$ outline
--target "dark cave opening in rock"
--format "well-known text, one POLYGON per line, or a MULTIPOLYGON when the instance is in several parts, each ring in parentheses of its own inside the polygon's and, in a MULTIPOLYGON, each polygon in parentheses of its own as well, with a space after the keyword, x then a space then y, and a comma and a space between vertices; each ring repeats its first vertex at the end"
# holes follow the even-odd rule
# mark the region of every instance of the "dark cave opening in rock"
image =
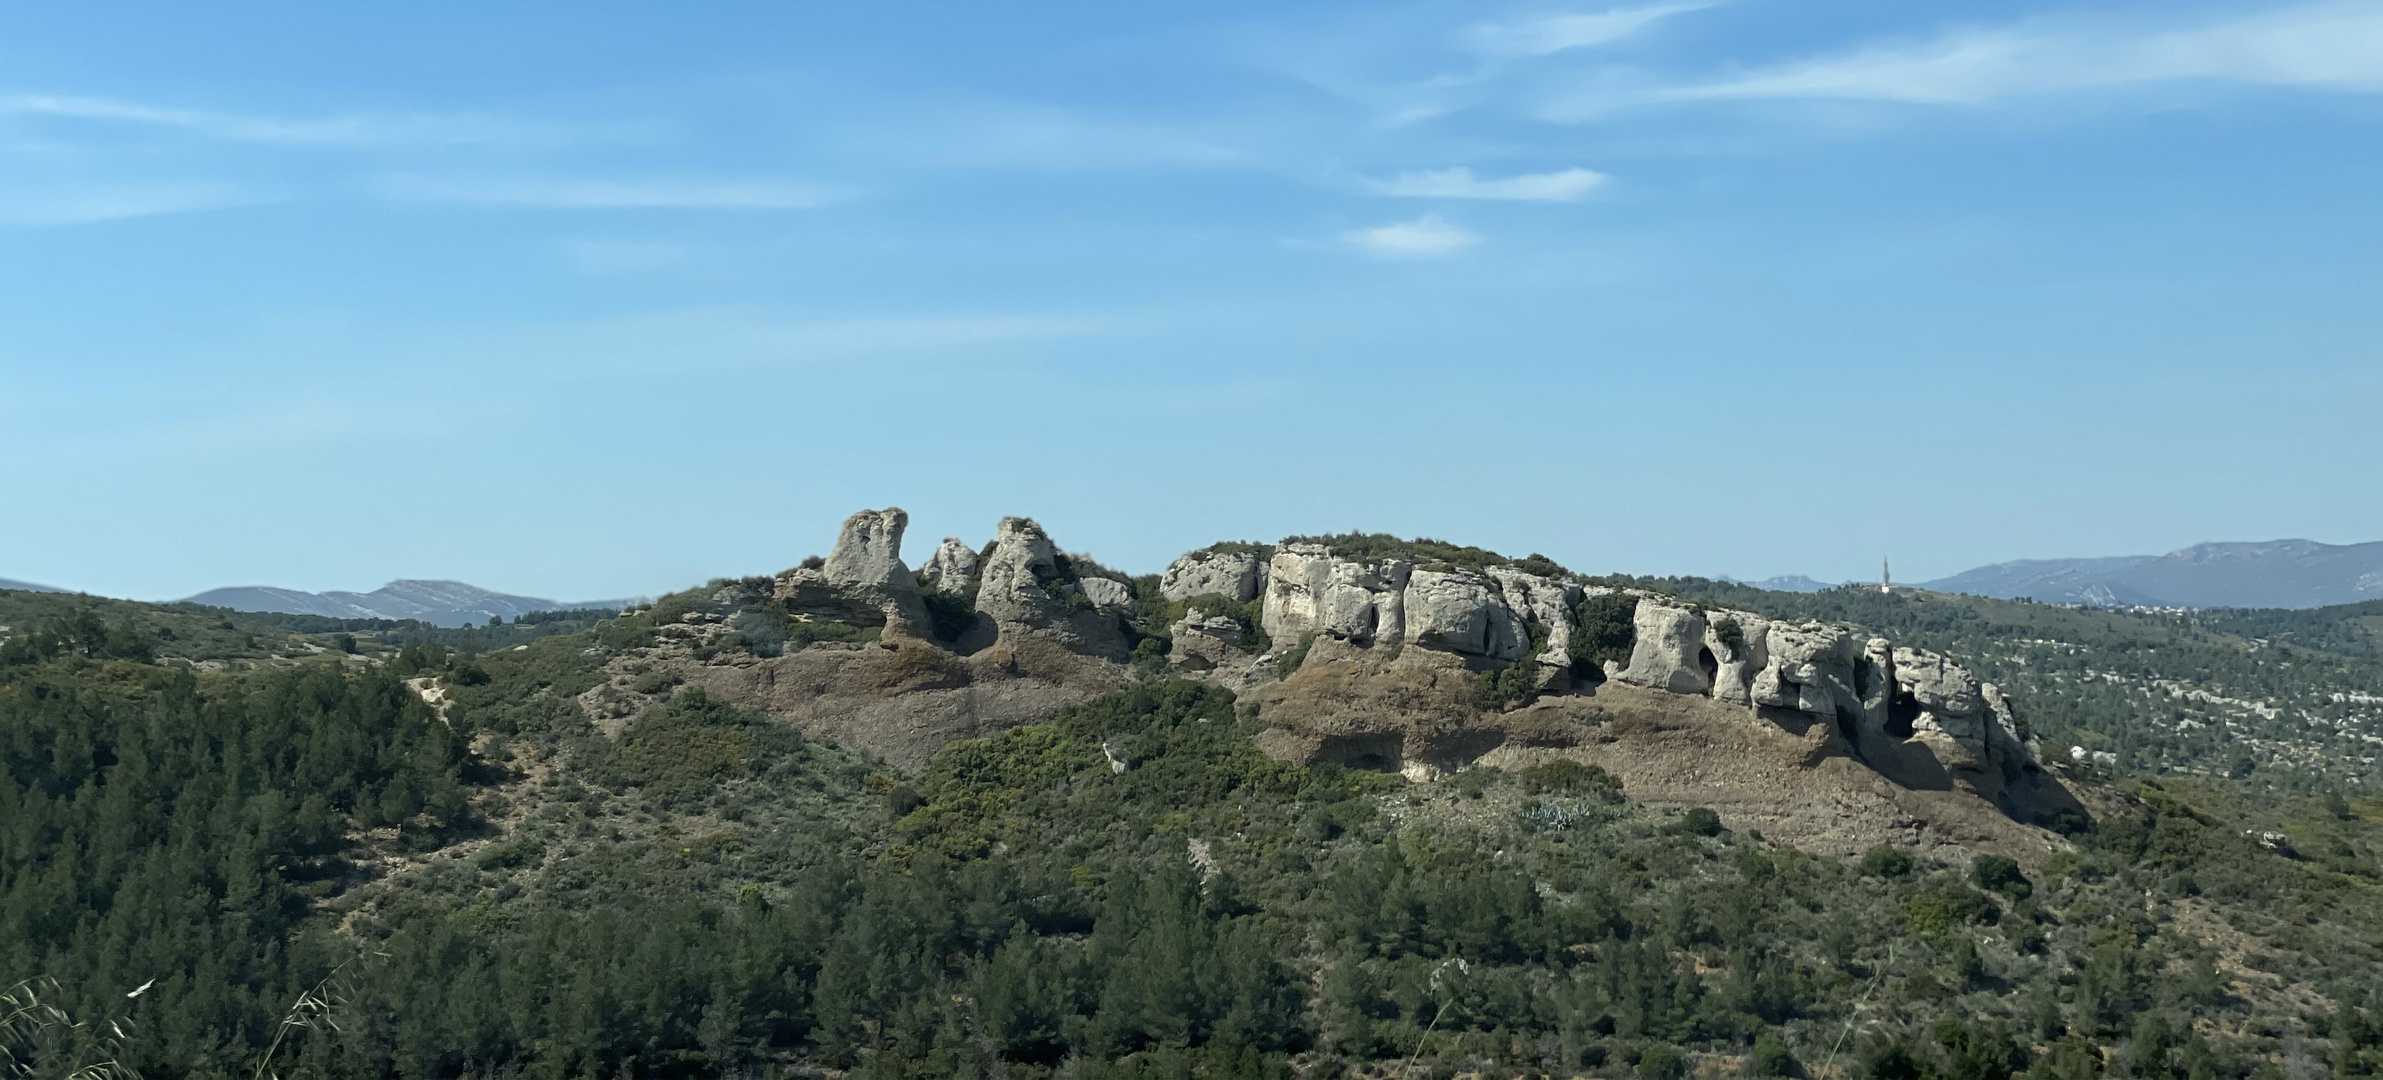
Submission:
POLYGON ((1891 700, 1886 727, 1888 733, 1897 738, 1909 738, 1914 734, 1916 721, 1921 713, 1921 707, 1912 694, 1904 691, 1898 691, 1891 700))
POLYGON ((1839 734, 1850 744, 1859 742, 1859 716, 1850 708, 1841 704, 1835 707, 1836 726, 1839 734))
POLYGON ((1700 648, 1697 659, 1698 666, 1704 675, 1708 688, 1717 682, 1719 667, 1718 661, 1712 650, 1708 648, 1700 648))

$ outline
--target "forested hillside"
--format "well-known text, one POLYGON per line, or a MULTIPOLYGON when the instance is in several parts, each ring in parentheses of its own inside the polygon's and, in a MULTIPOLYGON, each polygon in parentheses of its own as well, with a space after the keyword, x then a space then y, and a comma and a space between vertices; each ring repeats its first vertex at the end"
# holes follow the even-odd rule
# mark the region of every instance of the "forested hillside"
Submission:
POLYGON ((14 1065, 43 1077, 110 1060, 152 1076, 1617 1076, 1756 1075, 1948 1080, 2365 1076, 2383 1066, 2383 804, 2325 780, 2340 773, 2260 748, 2329 745, 2274 733, 2183 733, 2136 688, 2205 662, 2224 685, 2292 701, 2373 682, 2360 656, 2242 642, 2223 628, 2025 605, 1996 608, 1838 592, 1799 597, 1668 583, 1734 606, 1845 619, 1955 650, 2009 686, 2040 727, 2122 753, 2108 786, 2083 777, 2099 821, 2039 868, 1991 857, 1938 865, 1886 847, 1850 863, 1813 857, 1698 812, 1648 811, 1599 769, 1567 762, 1418 784, 1387 774, 1285 764, 1256 752, 1249 709, 1220 688, 1154 676, 1041 722, 950 745, 905 773, 681 686, 604 736, 577 706, 613 654, 647 644, 684 598, 629 617, 440 632, 0 593, 0 969, 0 982, 60 1010, 17 1010, 1 1032, 14 1065), (2247 744, 2256 758, 2246 777, 2212 766, 2247 744))

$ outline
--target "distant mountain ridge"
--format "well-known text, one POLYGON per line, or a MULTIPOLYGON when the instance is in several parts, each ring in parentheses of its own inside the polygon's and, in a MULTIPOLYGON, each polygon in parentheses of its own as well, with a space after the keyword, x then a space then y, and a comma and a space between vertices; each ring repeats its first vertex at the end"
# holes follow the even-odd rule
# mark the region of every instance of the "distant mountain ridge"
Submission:
POLYGON ((1925 589, 2006 599, 2031 598, 2038 601, 2102 606, 2310 608, 2383 599, 2383 542, 2340 545, 2293 539, 2261 542, 2205 543, 2163 555, 2014 561, 1982 567, 1921 584, 1925 589))
POLYGON ((1756 581, 1737 579, 1724 575, 1716 579, 1767 591, 1804 593, 1816 592, 1835 587, 1829 583, 1823 582, 1805 575, 1798 574, 1776 576, 1756 581))
POLYGON ((370 592, 330 591, 321 594, 267 586, 227 587, 189 597, 186 602, 243 611, 314 615, 352 619, 411 619, 448 627, 485 623, 492 618, 515 619, 529 612, 584 608, 620 609, 636 601, 625 599, 565 603, 547 599, 498 593, 460 582, 441 580, 396 580, 370 592))
POLYGON ((51 586, 0 578, 0 590, 11 590, 33 592, 61 592, 67 591, 51 586))

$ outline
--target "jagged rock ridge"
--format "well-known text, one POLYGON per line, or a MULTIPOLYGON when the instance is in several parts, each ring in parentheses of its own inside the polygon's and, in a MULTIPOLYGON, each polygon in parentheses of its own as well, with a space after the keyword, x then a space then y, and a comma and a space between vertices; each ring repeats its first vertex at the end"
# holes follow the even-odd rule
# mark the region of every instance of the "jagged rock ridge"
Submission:
POLYGON ((1634 717, 1688 741, 1720 739, 1787 775, 1829 775, 1839 797, 1881 806, 1911 801, 1887 789, 1958 794, 2026 823, 2074 806, 2045 775, 2037 748, 2003 696, 1947 658, 1838 626, 1697 606, 1649 591, 1620 591, 1540 561, 1339 553, 1331 542, 1220 545, 1185 554, 1143 587, 1080 556, 1065 555, 1034 520, 1004 517, 984 548, 946 538, 916 575, 900 558, 907 514, 892 508, 853 515, 827 558, 777 576, 766 598, 797 621, 857 628, 856 634, 772 657, 714 649, 727 627, 698 622, 672 631, 658 655, 632 659, 615 683, 629 682, 638 664, 676 663, 691 681, 904 764, 921 762, 945 741, 1018 725, 1158 670, 1226 685, 1268 726, 1260 746, 1283 759, 1395 770, 1423 780, 1471 765, 1566 755, 1593 759, 1661 741, 1621 739, 1634 717), (1627 612, 1620 646, 1612 622, 1594 629, 1592 610, 1627 612))

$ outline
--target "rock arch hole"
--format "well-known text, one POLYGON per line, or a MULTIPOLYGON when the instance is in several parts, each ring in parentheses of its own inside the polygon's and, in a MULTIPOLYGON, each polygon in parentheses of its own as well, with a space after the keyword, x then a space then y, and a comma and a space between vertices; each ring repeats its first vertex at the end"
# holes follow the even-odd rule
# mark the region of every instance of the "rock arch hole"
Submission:
POLYGON ((1898 691, 1891 699, 1886 727, 1888 733, 1897 738, 1909 738, 1914 734, 1916 722, 1922 711, 1915 697, 1907 691, 1898 691))
POLYGON ((1709 689, 1718 681, 1719 663, 1713 651, 1708 647, 1699 648, 1697 659, 1698 666, 1704 676, 1709 689))

